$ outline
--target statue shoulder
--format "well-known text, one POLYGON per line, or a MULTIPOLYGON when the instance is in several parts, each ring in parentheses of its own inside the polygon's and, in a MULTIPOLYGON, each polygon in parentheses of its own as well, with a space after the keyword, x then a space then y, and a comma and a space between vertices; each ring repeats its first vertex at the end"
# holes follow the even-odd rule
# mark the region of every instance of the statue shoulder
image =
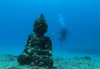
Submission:
POLYGON ((43 37, 47 39, 50 40, 50 37, 46 36, 43 37))
POLYGON ((31 34, 27 37, 30 39, 35 37, 35 34, 31 34))

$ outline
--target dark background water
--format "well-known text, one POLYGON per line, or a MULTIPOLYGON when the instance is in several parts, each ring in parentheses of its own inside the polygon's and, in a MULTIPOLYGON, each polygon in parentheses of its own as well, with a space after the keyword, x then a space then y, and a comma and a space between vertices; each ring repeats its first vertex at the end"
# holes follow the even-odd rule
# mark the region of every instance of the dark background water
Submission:
POLYGON ((49 26, 48 31, 45 35, 50 36, 52 41, 53 51, 61 51, 74 53, 89 54, 100 55, 100 1, 98 0, 49 0, 51 1, 47 0, 0 0, 0 54, 8 53, 15 54, 20 54, 23 50, 25 46, 27 39, 28 35, 34 32, 32 32, 34 21, 37 17, 38 18, 41 13, 44 13, 45 18, 47 21, 49 26), (71 32, 67 36, 67 40, 62 43, 62 46, 60 46, 60 41, 57 39, 61 36, 58 34, 54 32, 56 32, 60 31, 62 27, 61 23, 58 22, 58 16, 60 13, 63 18, 64 18, 65 25, 67 29, 67 30, 71 32), (51 33, 53 32, 56 34, 52 37, 51 33))

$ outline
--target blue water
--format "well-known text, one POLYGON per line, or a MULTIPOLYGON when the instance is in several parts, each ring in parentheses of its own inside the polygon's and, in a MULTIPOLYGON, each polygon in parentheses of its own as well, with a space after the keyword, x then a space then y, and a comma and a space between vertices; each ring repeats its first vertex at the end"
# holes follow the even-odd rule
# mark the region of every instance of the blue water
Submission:
POLYGON ((97 57, 100 61, 100 1, 98 0, 49 0, 51 1, 47 0, 0 0, 0 54, 4 54, 8 53, 16 55, 19 55, 23 51, 29 34, 34 33, 32 32, 33 28, 34 20, 39 17, 40 13, 44 13, 45 19, 47 20, 48 26, 49 26, 48 31, 45 35, 51 37, 53 49, 54 56, 67 57, 72 57, 88 56, 93 56, 93 59, 97 59, 97 57), (67 40, 63 42, 61 46, 60 47, 60 42, 58 39, 60 36, 61 35, 54 32, 56 32, 60 31, 63 27, 64 25, 70 33, 67 36, 67 40), (50 33, 55 33, 54 36, 50 35, 52 34, 50 33), (58 16, 61 15, 60 17, 58 16), (58 20, 60 19, 61 21, 58 20))

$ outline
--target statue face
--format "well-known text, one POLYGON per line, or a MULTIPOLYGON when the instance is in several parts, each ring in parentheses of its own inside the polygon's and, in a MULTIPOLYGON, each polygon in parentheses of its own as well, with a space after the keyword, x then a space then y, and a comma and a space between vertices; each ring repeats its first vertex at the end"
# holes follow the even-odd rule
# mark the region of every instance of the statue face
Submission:
POLYGON ((41 19, 36 19, 33 26, 33 31, 38 34, 42 35, 47 32, 48 25, 47 24, 45 20, 41 19))

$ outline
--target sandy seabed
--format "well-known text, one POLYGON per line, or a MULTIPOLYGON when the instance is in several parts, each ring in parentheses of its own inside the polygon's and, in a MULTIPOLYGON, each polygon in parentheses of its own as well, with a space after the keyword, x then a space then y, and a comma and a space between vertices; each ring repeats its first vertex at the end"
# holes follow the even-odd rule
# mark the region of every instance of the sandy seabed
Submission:
MULTIPOLYGON (((67 58, 54 57, 54 67, 56 68, 49 68, 52 69, 100 69, 100 61, 95 61, 90 58, 91 57, 86 56, 85 57, 81 57, 67 58)), ((41 67, 33 66, 24 65, 22 66, 18 64, 17 60, 17 56, 16 56, 9 54, 3 54, 5 55, 0 55, 0 69, 50 69, 48 68, 44 67, 46 68, 41 67)))

